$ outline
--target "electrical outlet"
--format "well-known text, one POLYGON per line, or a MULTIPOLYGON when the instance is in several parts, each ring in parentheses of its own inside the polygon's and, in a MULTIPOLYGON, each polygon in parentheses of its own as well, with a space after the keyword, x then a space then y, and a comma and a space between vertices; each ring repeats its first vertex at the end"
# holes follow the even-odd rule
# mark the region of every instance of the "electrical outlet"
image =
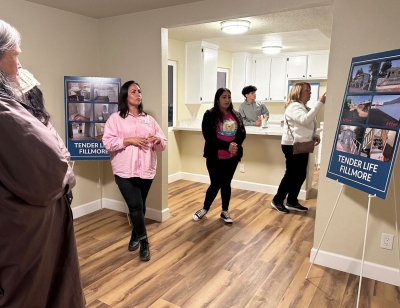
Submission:
POLYGON ((240 168, 239 168, 241 173, 242 173, 246 172, 244 170, 244 164, 240 164, 240 168))
POLYGON ((390 234, 382 233, 381 240, 381 248, 388 249, 388 250, 392 250, 393 246, 393 241, 394 235, 390 234))

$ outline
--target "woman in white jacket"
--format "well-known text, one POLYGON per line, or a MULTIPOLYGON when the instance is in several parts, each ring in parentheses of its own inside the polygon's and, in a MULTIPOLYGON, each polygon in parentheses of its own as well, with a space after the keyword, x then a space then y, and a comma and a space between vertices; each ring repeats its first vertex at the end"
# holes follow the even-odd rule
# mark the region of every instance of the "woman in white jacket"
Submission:
POLYGON ((315 134, 316 130, 316 116, 320 108, 325 102, 325 94, 320 97, 318 102, 313 108, 309 108, 305 105, 310 100, 311 92, 310 84, 305 82, 294 83, 289 94, 289 101, 285 104, 284 125, 281 147, 286 159, 286 171, 282 179, 276 194, 271 202, 272 207, 281 213, 287 214, 291 210, 305 212, 309 209, 303 206, 299 203, 297 198, 303 183, 306 178, 306 174, 309 155, 308 153, 293 154, 293 143, 296 142, 314 141, 317 146, 320 141, 319 136, 315 134), (287 201, 285 206, 282 204, 287 196, 287 201))

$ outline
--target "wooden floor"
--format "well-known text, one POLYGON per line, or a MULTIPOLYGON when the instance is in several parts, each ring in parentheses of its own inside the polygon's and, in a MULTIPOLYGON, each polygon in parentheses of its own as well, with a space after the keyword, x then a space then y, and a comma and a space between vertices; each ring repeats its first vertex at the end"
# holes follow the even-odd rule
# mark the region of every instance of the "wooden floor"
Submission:
MULTIPOLYGON (((286 216, 271 209, 270 202, 273 196, 255 192, 233 189, 230 210, 234 223, 230 225, 226 224, 219 218, 221 202, 218 196, 205 219, 198 222, 191 221, 193 213, 201 208, 207 185, 183 180, 169 184, 169 206, 172 218, 162 223, 146 220, 152 259, 148 262, 139 261, 138 251, 128 253, 127 246, 131 231, 125 214, 105 209, 74 220, 81 268, 82 279, 88 307, 104 308, 109 307, 195 308, 202 307, 317 307, 356 307, 358 276, 314 265, 307 281, 305 277, 309 266, 309 254, 312 249, 318 176, 317 171, 314 178, 313 199, 300 202, 311 209, 307 214, 290 213, 286 216)), ((400 307, 400 288, 363 277, 360 307, 393 308, 400 307)))

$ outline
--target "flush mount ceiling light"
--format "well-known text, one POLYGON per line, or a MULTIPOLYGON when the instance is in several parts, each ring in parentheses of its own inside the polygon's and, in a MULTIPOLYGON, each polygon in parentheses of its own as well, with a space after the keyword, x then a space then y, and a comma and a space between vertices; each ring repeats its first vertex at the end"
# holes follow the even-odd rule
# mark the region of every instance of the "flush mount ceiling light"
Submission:
POLYGON ((280 46, 263 46, 262 49, 263 52, 267 54, 277 54, 281 52, 282 47, 280 46))
POLYGON ((221 30, 226 33, 231 34, 238 34, 246 32, 249 28, 250 26, 250 22, 245 20, 227 20, 229 21, 224 21, 220 23, 221 25, 221 30))

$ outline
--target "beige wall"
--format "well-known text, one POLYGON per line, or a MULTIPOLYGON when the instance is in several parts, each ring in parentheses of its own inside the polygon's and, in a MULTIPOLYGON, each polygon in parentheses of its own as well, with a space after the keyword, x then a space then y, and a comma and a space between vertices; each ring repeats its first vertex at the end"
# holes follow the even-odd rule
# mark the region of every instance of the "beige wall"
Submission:
MULTIPOLYGON (((20 0, 0 0, 0 17, 17 28, 22 33, 22 42, 20 60, 24 68, 28 69, 41 83, 40 87, 44 94, 46 108, 51 115, 51 121, 61 137, 65 140, 64 119, 64 98, 63 78, 68 75, 79 76, 98 76, 98 43, 97 39, 98 31, 98 21, 93 19, 20 0)), ((97 188, 98 174, 98 162, 88 162, 78 161, 73 168, 78 182, 73 191, 74 195, 73 207, 97 200, 101 197, 101 190, 97 188)))
MULTIPOLYGON (((325 114, 324 129, 324 138, 322 164, 320 173, 314 247, 319 241, 340 190, 340 185, 325 177, 332 146, 352 58, 358 56, 399 48, 400 44, 398 16, 400 9, 400 2, 396 0, 384 0, 380 1, 370 0, 335 0, 334 7, 333 30, 331 44, 328 79, 329 83, 325 108, 325 114), (367 22, 353 22, 359 19, 367 22)), ((367 208, 368 204, 368 194, 349 187, 345 186, 334 215, 321 248, 326 251, 355 258, 361 259, 367 208)), ((399 262, 396 245, 392 251, 380 249, 380 238, 382 232, 395 234, 395 216, 393 180, 386 200, 372 197, 365 257, 366 261, 372 262, 398 268, 399 262)), ((396 183, 400 183, 400 166, 398 161, 394 168, 395 179, 396 183)))

